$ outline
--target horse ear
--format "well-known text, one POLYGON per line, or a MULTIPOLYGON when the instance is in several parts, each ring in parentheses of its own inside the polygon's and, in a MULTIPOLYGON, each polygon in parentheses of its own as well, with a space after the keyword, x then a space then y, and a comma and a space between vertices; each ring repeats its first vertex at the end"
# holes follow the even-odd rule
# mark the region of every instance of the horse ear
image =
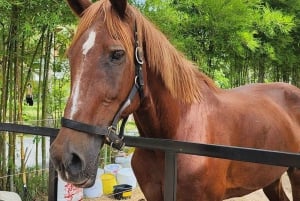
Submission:
POLYGON ((67 0, 68 3, 70 7, 77 16, 81 17, 82 14, 84 10, 88 8, 92 3, 90 0, 67 0))
POLYGON ((126 8, 127 4, 127 0, 110 0, 111 3, 114 10, 118 13, 121 18, 123 18, 125 15, 126 8))

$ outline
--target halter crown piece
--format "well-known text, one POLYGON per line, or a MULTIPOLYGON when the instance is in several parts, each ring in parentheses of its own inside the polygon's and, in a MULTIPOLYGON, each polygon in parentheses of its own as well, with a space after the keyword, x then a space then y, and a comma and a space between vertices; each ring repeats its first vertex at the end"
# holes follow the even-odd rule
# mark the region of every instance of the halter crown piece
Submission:
POLYGON ((144 83, 142 71, 143 60, 142 55, 142 50, 139 45, 138 38, 137 25, 135 21, 134 34, 134 50, 135 72, 135 79, 134 84, 127 98, 123 103, 114 117, 111 125, 106 127, 92 125, 80 122, 62 117, 61 120, 61 126, 78 131, 90 134, 105 136, 106 143, 119 150, 123 148, 125 144, 123 140, 124 136, 124 130, 125 126, 128 116, 124 117, 122 121, 119 134, 117 134, 117 125, 120 119, 122 113, 131 103, 137 92, 139 93, 141 100, 144 96, 143 89, 144 83))

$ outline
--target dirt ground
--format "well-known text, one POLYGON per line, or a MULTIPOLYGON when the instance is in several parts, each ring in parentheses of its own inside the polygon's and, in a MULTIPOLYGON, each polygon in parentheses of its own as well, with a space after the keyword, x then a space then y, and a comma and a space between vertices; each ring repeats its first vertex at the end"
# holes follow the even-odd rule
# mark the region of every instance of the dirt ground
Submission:
MULTIPOLYGON (((225 200, 227 201, 269 201, 261 190, 249 194, 249 195, 238 198, 233 198, 225 200)), ((137 188, 132 192, 132 196, 131 199, 127 199, 127 201, 137 201, 141 200, 142 201, 146 201, 142 193, 139 188, 137 188)), ((292 200, 291 193, 291 189, 288 178, 285 174, 283 177, 283 180, 285 191, 291 201, 292 200)), ((84 199, 84 201, 110 201, 115 200, 115 199, 107 197, 108 196, 102 196, 101 198, 89 199, 84 199)))

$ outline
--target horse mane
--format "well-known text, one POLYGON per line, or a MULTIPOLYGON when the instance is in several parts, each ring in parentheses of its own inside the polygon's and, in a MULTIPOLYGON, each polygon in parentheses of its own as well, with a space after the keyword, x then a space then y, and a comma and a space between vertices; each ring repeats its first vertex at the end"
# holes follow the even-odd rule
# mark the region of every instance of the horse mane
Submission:
MULTIPOLYGON (((122 41, 126 50, 129 54, 133 52, 132 42, 133 32, 128 34, 128 31, 125 31, 125 26, 131 25, 133 30, 135 20, 137 24, 139 41, 141 41, 143 45, 144 57, 146 58, 149 70, 161 76, 162 80, 172 96, 184 103, 191 103, 200 102, 202 97, 201 82, 206 84, 212 90, 217 91, 218 89, 213 80, 198 70, 196 65, 187 59, 186 59, 184 55, 174 48, 165 36, 148 20, 136 9, 128 4, 126 14, 129 22, 125 23, 114 11, 111 7, 109 0, 102 0, 95 3, 86 10, 79 24, 71 45, 75 43, 85 30, 86 31, 98 15, 103 15, 104 19, 103 24, 108 30, 111 36, 122 41)), ((134 58, 132 54, 130 58, 134 58)))

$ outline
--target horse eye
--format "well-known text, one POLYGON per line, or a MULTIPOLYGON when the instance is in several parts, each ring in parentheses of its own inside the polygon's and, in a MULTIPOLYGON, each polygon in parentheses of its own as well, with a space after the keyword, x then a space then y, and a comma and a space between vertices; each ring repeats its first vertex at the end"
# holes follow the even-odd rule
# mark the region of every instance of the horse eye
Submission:
POLYGON ((124 50, 116 50, 112 52, 111 55, 111 61, 114 62, 120 61, 121 58, 122 60, 123 56, 124 58, 125 52, 124 50))

